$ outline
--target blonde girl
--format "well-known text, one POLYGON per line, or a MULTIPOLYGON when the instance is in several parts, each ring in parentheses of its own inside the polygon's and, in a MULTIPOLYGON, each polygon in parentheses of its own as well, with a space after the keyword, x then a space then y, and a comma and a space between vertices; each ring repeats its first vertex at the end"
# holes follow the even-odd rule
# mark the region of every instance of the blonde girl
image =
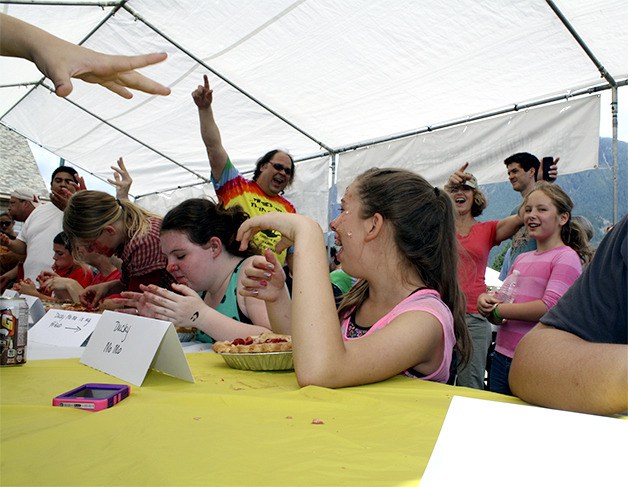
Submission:
POLYGON ((166 259, 161 250, 159 240, 159 231, 162 219, 129 201, 119 200, 104 192, 86 190, 75 193, 70 199, 64 213, 63 226, 66 233, 74 245, 76 250, 84 253, 95 252, 109 256, 115 255, 122 260, 121 279, 110 281, 87 287, 81 295, 81 302, 90 307, 96 307, 100 300, 106 296, 124 291, 140 291, 140 284, 155 284, 166 288, 173 281, 166 270, 166 259))

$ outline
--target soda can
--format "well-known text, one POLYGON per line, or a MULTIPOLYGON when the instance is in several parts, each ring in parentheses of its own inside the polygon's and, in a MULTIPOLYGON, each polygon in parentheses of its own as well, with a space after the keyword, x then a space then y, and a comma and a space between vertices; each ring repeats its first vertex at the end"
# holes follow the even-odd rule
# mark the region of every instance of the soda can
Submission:
POLYGON ((24 298, 14 298, 0 297, 0 366, 19 365, 26 363, 26 354, 29 308, 24 298))

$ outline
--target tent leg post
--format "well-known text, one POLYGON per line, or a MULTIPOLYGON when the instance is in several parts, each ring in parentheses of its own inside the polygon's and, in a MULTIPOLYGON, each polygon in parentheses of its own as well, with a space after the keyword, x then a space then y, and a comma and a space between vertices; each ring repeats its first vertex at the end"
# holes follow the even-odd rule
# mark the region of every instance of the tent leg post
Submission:
POLYGON ((612 98, 611 102, 612 124, 612 148, 613 170, 612 174, 613 188, 613 225, 616 224, 618 216, 618 153, 617 149, 618 131, 618 89, 615 84, 611 89, 612 98))

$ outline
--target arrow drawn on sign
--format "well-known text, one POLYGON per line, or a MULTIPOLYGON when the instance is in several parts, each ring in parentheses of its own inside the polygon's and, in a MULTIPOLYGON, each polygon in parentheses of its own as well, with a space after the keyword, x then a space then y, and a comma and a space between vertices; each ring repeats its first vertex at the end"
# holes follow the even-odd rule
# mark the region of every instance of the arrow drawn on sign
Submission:
POLYGON ((75 330, 74 331, 76 332, 74 333, 81 331, 81 328, 77 326, 75 327, 65 327, 65 329, 75 330))

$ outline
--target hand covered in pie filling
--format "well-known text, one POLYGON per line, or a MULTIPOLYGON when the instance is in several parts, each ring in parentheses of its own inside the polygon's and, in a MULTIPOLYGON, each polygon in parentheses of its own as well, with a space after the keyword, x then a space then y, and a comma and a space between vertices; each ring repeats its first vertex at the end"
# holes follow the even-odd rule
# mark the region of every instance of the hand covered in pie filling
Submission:
POLYGON ((248 260, 243 270, 245 274, 241 281, 243 286, 239 291, 241 295, 258 298, 268 302, 275 302, 283 297, 285 290, 286 275, 281 265, 274 254, 270 249, 266 249, 263 256, 256 256, 248 260))
POLYGON ((116 311, 129 314, 137 314, 143 316, 150 317, 151 310, 147 306, 147 301, 143 293, 125 291, 121 293, 122 298, 112 298, 105 301, 112 302, 117 307, 116 311))
POLYGON ((141 284, 140 288, 143 292, 143 298, 138 300, 138 310, 141 315, 162 320, 169 321, 176 327, 195 327, 198 325, 197 321, 201 313, 208 308, 196 291, 182 284, 173 284, 172 286, 179 294, 154 285, 145 286, 141 284))
POLYGON ((80 295, 80 303, 91 309, 97 308, 100 301, 106 296, 112 293, 112 288, 117 281, 109 281, 87 286, 80 295))
POLYGON ((21 294, 33 295, 36 296, 38 292, 35 284, 30 278, 26 278, 14 284, 13 289, 17 291, 21 294))

